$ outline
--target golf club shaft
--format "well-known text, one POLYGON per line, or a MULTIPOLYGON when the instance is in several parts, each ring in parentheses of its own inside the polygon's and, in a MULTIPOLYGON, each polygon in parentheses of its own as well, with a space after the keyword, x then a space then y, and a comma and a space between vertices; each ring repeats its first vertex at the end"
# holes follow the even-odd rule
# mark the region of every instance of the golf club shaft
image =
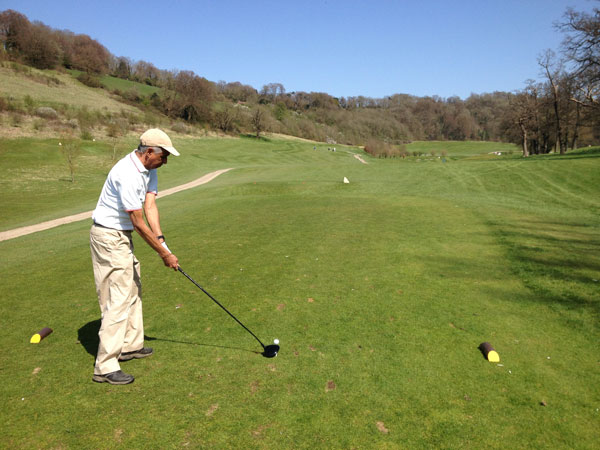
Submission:
POLYGON ((178 267, 178 270, 195 285, 220 307, 239 324, 259 342, 264 350, 265 346, 255 334, 251 331, 240 321, 231 313, 219 302, 209 293, 201 286, 195 281, 180 267, 178 267))

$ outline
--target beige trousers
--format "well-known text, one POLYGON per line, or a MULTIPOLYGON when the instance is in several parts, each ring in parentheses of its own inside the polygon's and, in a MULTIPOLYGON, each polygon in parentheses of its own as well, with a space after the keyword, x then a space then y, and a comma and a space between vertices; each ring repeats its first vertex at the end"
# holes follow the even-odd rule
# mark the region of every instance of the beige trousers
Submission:
POLYGON ((90 231, 90 244, 96 289, 102 317, 101 327, 99 331, 99 345, 95 365, 94 374, 105 374, 120 370, 118 358, 121 353, 139 350, 143 347, 144 339, 141 292, 140 266, 139 262, 133 253, 132 232, 116 230, 93 225, 90 231))

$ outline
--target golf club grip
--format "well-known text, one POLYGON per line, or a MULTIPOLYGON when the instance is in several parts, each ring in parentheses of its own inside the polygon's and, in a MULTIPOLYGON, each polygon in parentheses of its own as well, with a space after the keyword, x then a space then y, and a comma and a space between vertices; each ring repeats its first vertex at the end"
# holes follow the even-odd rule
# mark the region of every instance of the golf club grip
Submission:
POLYGON ((259 342, 264 349, 265 347, 258 337, 251 331, 240 321, 231 313, 219 302, 209 293, 186 273, 179 265, 178 270, 195 285, 220 307, 231 317, 249 333, 259 342))

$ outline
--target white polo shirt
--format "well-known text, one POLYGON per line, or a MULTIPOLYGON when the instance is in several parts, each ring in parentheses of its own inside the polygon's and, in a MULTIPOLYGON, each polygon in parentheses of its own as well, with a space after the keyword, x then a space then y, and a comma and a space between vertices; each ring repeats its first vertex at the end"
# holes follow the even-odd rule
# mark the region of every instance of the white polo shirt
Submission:
POLYGON ((147 192, 157 194, 157 178, 156 169, 149 170, 145 168, 137 156, 135 150, 115 164, 109 173, 92 216, 95 223, 110 228, 121 230, 134 230, 128 212, 142 210, 147 192))

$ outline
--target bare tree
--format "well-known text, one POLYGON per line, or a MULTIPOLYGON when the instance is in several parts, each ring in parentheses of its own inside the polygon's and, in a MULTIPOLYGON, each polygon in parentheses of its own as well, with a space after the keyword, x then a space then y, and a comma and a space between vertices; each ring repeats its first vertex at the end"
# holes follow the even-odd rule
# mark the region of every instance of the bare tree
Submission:
POLYGON ((156 85, 159 79, 160 74, 158 69, 151 63, 141 60, 134 64, 132 68, 132 74, 137 81, 151 85, 156 85))
POLYGON ((216 126, 222 131, 227 133, 233 129, 233 124, 237 114, 233 107, 227 105, 222 108, 214 113, 214 121, 216 126))
POLYGON ((261 98, 267 102, 272 103, 280 96, 284 95, 286 91, 283 85, 279 83, 270 83, 263 86, 260 92, 261 98))
POLYGON ((564 154, 566 150, 563 139, 563 133, 561 116, 559 110, 559 86, 558 79, 561 75, 562 67, 562 63, 555 60, 555 53, 551 50, 547 50, 538 60, 538 64, 542 67, 550 85, 551 91, 553 98, 553 107, 555 115, 556 137, 556 147, 560 150, 560 154, 564 154))
POLYGON ((209 122, 212 114, 211 107, 214 96, 214 88, 213 84, 204 78, 197 76, 193 71, 179 71, 174 80, 174 87, 177 94, 175 101, 175 109, 178 116, 190 122, 209 122))
POLYGON ((23 48, 25 39, 30 31, 31 24, 25 15, 10 9, 0 12, 0 40, 2 43, 4 50, 10 54, 19 53, 23 48))
POLYGON ((94 73, 104 74, 108 72, 109 68, 110 52, 100 43, 86 35, 82 34, 73 36, 71 60, 74 68, 84 71, 94 73))
POLYGON ((518 126, 523 155, 524 158, 530 156, 530 144, 535 133, 536 123, 536 114, 537 106, 536 102, 537 90, 529 90, 521 91, 511 98, 511 103, 513 116, 512 121, 518 126))
POLYGON ((74 176, 77 169, 77 165, 76 162, 81 153, 79 145, 75 141, 75 140, 69 137, 70 138, 63 139, 59 145, 61 145, 61 152, 65 158, 69 170, 70 176, 70 181, 74 183, 74 176))
POLYGON ((40 69, 53 69, 60 63, 60 48, 54 34, 50 28, 39 22, 35 22, 29 27, 29 31, 24 37, 21 52, 24 60, 27 64, 40 69))
POLYGON ((259 138, 262 131, 264 131, 266 124, 265 118, 265 114, 262 108, 257 107, 253 113, 251 121, 253 129, 256 134, 256 138, 259 138))
POLYGON ((133 71, 132 67, 133 65, 130 59, 125 57, 119 57, 115 59, 114 66, 112 70, 114 75, 119 78, 126 79, 130 79, 132 75, 133 71))
POLYGON ((592 13, 578 12, 569 7, 564 15, 565 21, 556 25, 558 29, 567 34, 562 44, 562 50, 568 61, 574 65, 574 75, 578 78, 581 92, 584 100, 574 99, 587 106, 600 107, 600 8, 594 8, 592 13))

